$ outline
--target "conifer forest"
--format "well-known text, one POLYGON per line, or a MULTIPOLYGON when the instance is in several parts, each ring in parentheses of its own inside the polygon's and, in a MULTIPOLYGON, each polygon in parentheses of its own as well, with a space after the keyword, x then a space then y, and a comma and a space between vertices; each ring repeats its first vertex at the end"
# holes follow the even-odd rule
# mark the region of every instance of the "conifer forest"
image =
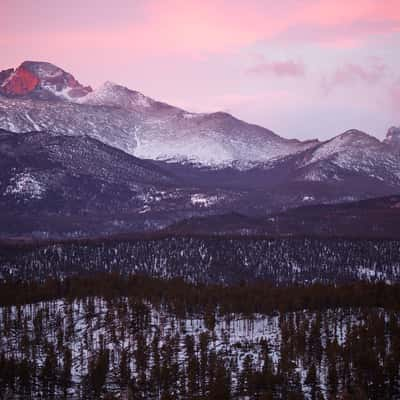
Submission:
POLYGON ((215 237, 160 236, 155 238, 49 242, 2 242, 0 248, 0 399, 194 399, 198 400, 251 399, 320 399, 400 399, 400 266, 399 243, 392 240, 364 240, 303 238, 215 237))

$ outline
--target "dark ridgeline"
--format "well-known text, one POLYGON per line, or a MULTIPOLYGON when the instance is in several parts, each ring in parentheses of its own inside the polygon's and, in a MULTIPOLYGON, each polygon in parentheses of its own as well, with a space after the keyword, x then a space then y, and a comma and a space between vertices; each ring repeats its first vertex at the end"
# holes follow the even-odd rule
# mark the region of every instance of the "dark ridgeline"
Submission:
POLYGON ((328 238, 337 237, 344 237, 358 239, 400 239, 400 195, 344 203, 307 205, 300 207, 292 208, 282 212, 272 214, 266 217, 255 217, 233 212, 227 214, 196 217, 180 221, 167 227, 164 231, 173 234, 190 234, 194 232, 204 235, 215 234, 222 235, 231 234, 269 236, 278 237, 295 236, 315 236, 328 238))

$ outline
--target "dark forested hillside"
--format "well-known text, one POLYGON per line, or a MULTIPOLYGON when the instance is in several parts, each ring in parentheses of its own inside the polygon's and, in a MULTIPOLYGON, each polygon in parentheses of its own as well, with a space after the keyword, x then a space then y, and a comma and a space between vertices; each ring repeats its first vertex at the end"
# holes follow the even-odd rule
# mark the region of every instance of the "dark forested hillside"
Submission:
MULTIPOLYGON (((195 217, 181 221, 166 228, 166 231, 172 233, 189 234, 193 232, 204 234, 251 234, 281 236, 313 235, 327 237, 378 238, 400 238, 400 196, 388 196, 388 197, 334 204, 316 204, 294 208, 278 213, 272 213, 268 216, 260 218, 234 213, 199 217, 195 217)), ((306 196, 307 201, 313 200, 306 196)))
POLYGON ((180 277, 189 282, 216 283, 230 284, 236 282, 261 280, 270 282, 274 285, 309 284, 317 282, 324 283, 336 283, 362 280, 369 281, 398 282, 400 278, 400 242, 393 240, 366 240, 303 238, 219 237, 161 236, 121 240, 76 241, 38 244, 3 244, 0 248, 0 272, 3 280, 42 280, 48 277, 63 277, 75 274, 89 274, 95 272, 119 272, 125 274, 144 274, 150 276, 166 278, 180 277))

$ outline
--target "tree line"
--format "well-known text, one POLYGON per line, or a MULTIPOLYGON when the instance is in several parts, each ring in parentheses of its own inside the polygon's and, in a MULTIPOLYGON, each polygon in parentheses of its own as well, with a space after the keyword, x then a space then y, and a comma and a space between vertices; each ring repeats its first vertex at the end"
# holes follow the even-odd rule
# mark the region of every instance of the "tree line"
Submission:
POLYGON ((179 277, 191 282, 234 284, 244 281, 266 280, 278 286, 289 286, 295 284, 303 284, 308 285, 314 283, 335 284, 361 280, 371 282, 400 282, 400 242, 393 240, 366 240, 307 238, 210 237, 165 236, 163 237, 122 240, 67 241, 58 243, 30 244, 0 244, 0 280, 44 280, 49 277, 60 278, 76 274, 80 275, 111 271, 123 274, 145 274, 150 276, 169 279, 179 277))
POLYGON ((354 307, 383 308, 397 311, 400 307, 400 284, 354 282, 346 284, 326 285, 317 283, 310 285, 296 285, 289 287, 278 287, 267 281, 243 282, 233 285, 190 283, 181 278, 165 279, 154 278, 146 275, 123 275, 116 273, 99 273, 94 275, 72 276, 61 279, 50 278, 42 282, 32 281, 9 281, 0 283, 0 305, 18 305, 63 298, 73 299, 91 296, 100 296, 106 298, 112 298, 116 296, 131 296, 157 304, 163 303, 179 315, 194 312, 205 312, 210 308, 218 308, 224 314, 231 312, 248 314, 257 313, 267 314, 276 311, 285 312, 305 309, 314 310, 324 310, 330 308, 354 307))

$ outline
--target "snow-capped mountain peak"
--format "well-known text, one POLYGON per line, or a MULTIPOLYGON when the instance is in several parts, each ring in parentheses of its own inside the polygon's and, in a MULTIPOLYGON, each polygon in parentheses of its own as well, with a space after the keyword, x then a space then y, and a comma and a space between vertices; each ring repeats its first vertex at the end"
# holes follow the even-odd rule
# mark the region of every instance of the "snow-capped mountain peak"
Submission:
POLYGON ((380 142, 377 138, 357 129, 350 129, 339 135, 331 139, 330 142, 346 146, 351 145, 357 145, 364 144, 362 145, 372 144, 376 144, 380 142))
POLYGON ((141 109, 150 107, 156 102, 139 92, 131 90, 125 87, 110 81, 107 81, 97 89, 90 93, 86 96, 78 100, 79 103, 95 105, 101 105, 114 106, 129 109, 141 109))
POLYGON ((316 181, 339 181, 344 179, 351 174, 355 174, 391 184, 398 184, 400 177, 400 161, 398 156, 391 147, 374 137, 364 132, 358 130, 352 129, 341 134, 317 146, 301 155, 301 160, 299 164, 302 168, 301 173, 301 179, 316 181))
POLYGON ((368 152, 369 149, 382 146, 382 143, 376 138, 356 129, 351 129, 323 143, 316 148, 310 161, 310 163, 336 156, 345 152, 357 151, 358 152, 368 152))
POLYGON ((78 82, 73 76, 62 69, 48 62, 24 61, 17 69, 10 69, 0 72, 0 94, 9 97, 24 97, 48 100, 60 99, 73 101, 78 98, 85 96, 93 90, 89 86, 85 87, 78 82))

